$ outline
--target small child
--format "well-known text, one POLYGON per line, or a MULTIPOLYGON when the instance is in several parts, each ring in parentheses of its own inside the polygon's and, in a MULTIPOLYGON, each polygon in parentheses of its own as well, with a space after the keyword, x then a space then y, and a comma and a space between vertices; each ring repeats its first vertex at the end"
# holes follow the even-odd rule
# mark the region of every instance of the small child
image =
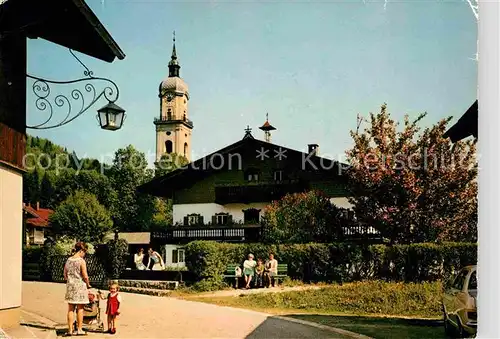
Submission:
POLYGON ((235 288, 238 289, 239 287, 239 282, 242 276, 242 271, 240 267, 238 266, 236 266, 235 269, 235 288))
POLYGON ((107 333, 114 334, 116 333, 116 318, 120 313, 119 309, 122 301, 122 299, 118 292, 119 288, 117 283, 110 283, 109 293, 107 297, 103 296, 99 290, 99 294, 101 299, 107 299, 107 304, 106 311, 108 323, 108 329, 107 333))
POLYGON ((265 268, 262 259, 259 258, 257 262, 256 271, 256 287, 259 288, 263 286, 263 280, 264 270, 265 268))

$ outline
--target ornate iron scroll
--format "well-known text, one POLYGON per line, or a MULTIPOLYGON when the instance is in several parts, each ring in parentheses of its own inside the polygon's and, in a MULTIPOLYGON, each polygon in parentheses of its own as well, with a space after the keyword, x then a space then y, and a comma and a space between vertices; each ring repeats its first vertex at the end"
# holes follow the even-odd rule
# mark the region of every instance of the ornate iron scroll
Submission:
POLYGON ((96 103, 103 95, 109 102, 114 103, 119 98, 119 89, 115 82, 106 78, 94 77, 93 74, 73 52, 69 50, 73 56, 85 69, 84 73, 85 78, 67 81, 59 81, 49 80, 27 74, 27 78, 33 80, 32 91, 35 97, 34 105, 36 109, 43 112, 47 112, 48 116, 46 120, 39 124, 26 126, 31 129, 49 129, 62 126, 71 122, 80 116, 96 103), (51 98, 51 85, 72 85, 82 84, 80 88, 75 88, 71 90, 66 94, 58 94, 51 98), (57 123, 50 124, 53 119, 58 108, 64 111, 64 118, 57 123), (105 83, 104 88, 99 92, 93 84, 94 83, 101 82, 105 83))

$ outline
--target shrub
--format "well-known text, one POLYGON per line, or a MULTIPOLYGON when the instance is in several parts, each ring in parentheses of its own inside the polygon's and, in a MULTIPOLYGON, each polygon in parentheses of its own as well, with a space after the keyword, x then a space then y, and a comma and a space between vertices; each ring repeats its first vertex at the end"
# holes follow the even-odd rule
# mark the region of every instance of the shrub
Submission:
POLYGON ((274 253, 279 262, 288 264, 288 274, 291 279, 298 279, 308 282, 347 282, 368 279, 379 279, 389 281, 433 281, 445 279, 462 267, 477 262, 477 244, 458 243, 395 245, 397 246, 375 245, 368 246, 344 243, 321 244, 317 243, 282 245, 246 244, 231 244, 208 241, 195 241, 188 244, 186 248, 186 263, 189 270, 193 272, 197 280, 208 279, 215 281, 221 281, 227 264, 236 263, 241 264, 245 259, 248 253, 253 253, 256 258, 267 258, 269 253, 274 253))
POLYGON ((127 261, 128 251, 128 244, 126 240, 122 239, 113 239, 107 242, 107 250, 106 252, 107 256, 106 265, 106 269, 108 276, 112 279, 119 279, 121 273, 125 270, 127 261))
MULTIPOLYGON (((40 267, 41 279, 44 281, 51 281, 52 279, 53 258, 56 256, 70 256, 74 247, 76 240, 66 236, 63 236, 53 243, 47 242, 41 250, 40 255, 40 267)), ((88 254, 95 254, 95 249, 93 245, 88 243, 88 254)))
POLYGON ((39 262, 42 255, 43 247, 24 247, 22 253, 23 263, 37 263, 39 262))

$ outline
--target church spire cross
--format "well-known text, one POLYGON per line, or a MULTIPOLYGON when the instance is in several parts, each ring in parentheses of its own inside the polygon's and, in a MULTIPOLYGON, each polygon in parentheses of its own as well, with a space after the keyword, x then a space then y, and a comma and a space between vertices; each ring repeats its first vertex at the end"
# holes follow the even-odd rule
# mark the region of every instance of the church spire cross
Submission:
POLYGON ((248 124, 247 127, 244 131, 245 131, 244 139, 248 138, 252 138, 253 140, 253 136, 251 134, 251 130, 252 130, 249 126, 248 124))
POLYGON ((169 77, 179 77, 179 73, 180 66, 177 57, 175 42, 176 41, 175 34, 175 29, 173 32, 173 45, 171 59, 168 65, 169 69, 169 77))

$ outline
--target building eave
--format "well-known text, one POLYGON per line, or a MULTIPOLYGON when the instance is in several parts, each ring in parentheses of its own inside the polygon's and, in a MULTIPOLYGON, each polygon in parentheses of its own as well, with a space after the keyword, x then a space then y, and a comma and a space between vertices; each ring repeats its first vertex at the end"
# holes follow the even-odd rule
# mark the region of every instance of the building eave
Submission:
POLYGON ((55 0, 41 1, 17 0, 15 1, 8 1, 0 5, 0 11, 2 15, 2 22, 0 22, 0 32, 4 34, 23 34, 30 38, 41 38, 46 40, 107 62, 112 62, 116 58, 121 60, 125 58, 125 54, 86 3, 82 0, 55 0))
MULTIPOLYGON (((188 185, 192 184, 193 180, 180 180, 183 175, 193 175, 198 172, 200 179, 218 170, 210 167, 212 157, 217 154, 224 156, 234 151, 246 146, 254 146, 267 148, 281 148, 288 156, 291 154, 302 157, 309 158, 314 163, 320 163, 324 164, 333 171, 339 168, 343 170, 348 170, 349 166, 333 160, 316 156, 309 156, 309 154, 282 146, 266 142, 252 138, 245 138, 199 159, 181 168, 175 170, 161 177, 158 177, 138 187, 139 192, 162 197, 172 197, 173 192, 178 189, 186 187, 188 185), (199 170, 205 166, 203 170, 199 170)), ((342 175, 340 171, 337 172, 342 175)))
POLYGON ((455 124, 448 129, 443 136, 445 138, 449 138, 454 143, 466 138, 470 136, 478 137, 478 100, 476 100, 455 124))

